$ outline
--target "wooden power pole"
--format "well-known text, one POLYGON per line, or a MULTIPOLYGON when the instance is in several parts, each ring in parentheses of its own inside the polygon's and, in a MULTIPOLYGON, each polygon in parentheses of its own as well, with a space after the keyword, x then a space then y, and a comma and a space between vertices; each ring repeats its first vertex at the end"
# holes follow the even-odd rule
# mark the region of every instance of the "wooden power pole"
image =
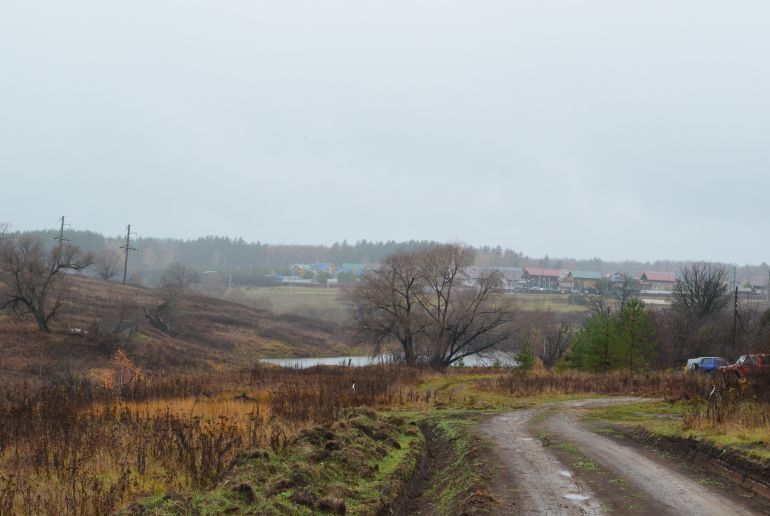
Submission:
POLYGON ((64 238, 65 215, 59 219, 61 223, 59 235, 58 237, 53 237, 53 239, 58 241, 57 253, 57 261, 61 262, 61 258, 63 249, 63 243, 68 240, 64 238))
POLYGON ((127 227, 126 241, 125 245, 119 248, 124 249, 124 263, 123 280, 122 282, 125 286, 127 279, 127 269, 129 252, 133 250, 139 250, 130 246, 131 225, 129 224, 127 227))

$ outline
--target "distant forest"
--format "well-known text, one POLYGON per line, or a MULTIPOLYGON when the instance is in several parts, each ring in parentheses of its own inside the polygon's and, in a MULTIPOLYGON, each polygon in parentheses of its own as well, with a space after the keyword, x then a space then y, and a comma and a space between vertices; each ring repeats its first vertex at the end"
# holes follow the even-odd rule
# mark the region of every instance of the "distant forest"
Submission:
MULTIPOLYGON (((201 271, 214 271, 230 275, 239 283, 252 283, 249 279, 271 274, 285 274, 293 263, 331 262, 338 265, 342 263, 378 263, 385 257, 397 251, 410 251, 438 243, 433 241, 387 241, 373 242, 364 240, 351 244, 345 241, 328 246, 320 245, 276 245, 258 242, 253 243, 227 237, 207 236, 192 240, 149 238, 132 239, 131 244, 138 251, 132 251, 129 260, 129 274, 134 277, 133 282, 151 284, 170 263, 179 262, 201 271)), ((511 249, 484 246, 476 248, 476 266, 515 267, 536 267, 592 271, 611 273, 620 271, 638 275, 646 271, 677 272, 688 262, 664 260, 649 262, 628 261, 620 262, 603 261, 599 258, 583 259, 561 258, 533 258, 511 249)), ((125 236, 108 237, 91 231, 71 230, 65 232, 65 238, 87 250, 97 253, 122 252, 120 248, 125 242, 125 236)), ((760 265, 745 265, 737 268, 738 280, 741 284, 753 283, 759 285, 767 284, 770 267, 764 263, 760 265)), ((47 242, 53 243, 58 234, 57 230, 42 230, 23 233, 38 236, 47 242)))

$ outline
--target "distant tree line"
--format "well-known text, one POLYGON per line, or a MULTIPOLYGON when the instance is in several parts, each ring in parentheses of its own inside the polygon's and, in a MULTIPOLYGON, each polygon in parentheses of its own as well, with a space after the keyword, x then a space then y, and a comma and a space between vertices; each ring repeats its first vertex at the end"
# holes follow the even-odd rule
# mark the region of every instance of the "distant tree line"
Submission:
MULTIPOLYGON (((354 243, 343 241, 329 246, 319 245, 276 245, 259 242, 247 242, 241 238, 209 236, 191 240, 146 238, 140 236, 131 242, 138 250, 129 259, 129 273, 136 283, 158 284, 163 271, 173 263, 182 263, 201 272, 211 270, 232 275, 235 284, 257 284, 264 274, 288 274, 290 265, 297 263, 328 262, 338 264, 345 262, 379 264, 388 256, 401 252, 412 252, 440 244, 434 241, 414 240, 401 242, 364 240, 354 243)), ((500 247, 481 246, 473 249, 475 264, 482 267, 523 267, 528 266, 563 269, 595 271, 605 273, 624 272, 638 276, 645 271, 678 271, 692 263, 671 261, 639 262, 632 261, 614 262, 594 258, 586 260, 526 257, 523 253, 500 247)), ((66 237, 86 252, 91 252, 95 255, 99 276, 111 278, 121 267, 119 249, 125 237, 121 235, 111 237, 88 231, 68 231, 66 237)), ((755 266, 743 266, 738 269, 738 279, 742 283, 754 278, 767 278, 770 267, 765 263, 755 266)), ((57 233, 54 229, 24 233, 52 244, 57 233)), ((19 235, 10 233, 11 237, 19 235)))

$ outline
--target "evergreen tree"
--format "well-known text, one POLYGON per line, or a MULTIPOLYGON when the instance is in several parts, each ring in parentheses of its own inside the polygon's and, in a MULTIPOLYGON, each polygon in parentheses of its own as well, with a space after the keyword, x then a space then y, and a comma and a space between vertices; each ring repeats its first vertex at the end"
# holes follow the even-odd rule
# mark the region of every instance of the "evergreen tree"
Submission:
POLYGON ((595 372, 606 372, 617 367, 622 363, 623 351, 623 343, 618 318, 609 310, 597 312, 587 320, 583 328, 579 331, 571 348, 570 359, 571 366, 580 370, 595 372))
POLYGON ((534 352, 530 343, 528 339, 526 339, 522 348, 520 352, 516 355, 515 359, 518 365, 518 369, 523 371, 527 371, 532 369, 534 365, 534 352))
POLYGON ((579 331, 571 348, 569 362, 571 367, 586 371, 603 372, 624 368, 632 371, 646 368, 654 357, 656 349, 655 331, 651 317, 644 303, 637 299, 631 299, 618 313, 603 307, 595 311, 593 316, 587 320, 583 328, 579 331))
POLYGON ((634 297, 624 305, 620 312, 620 323, 623 341, 622 349, 626 366, 631 371, 642 369, 646 368, 654 357, 656 349, 656 337, 652 320, 644 302, 634 297))

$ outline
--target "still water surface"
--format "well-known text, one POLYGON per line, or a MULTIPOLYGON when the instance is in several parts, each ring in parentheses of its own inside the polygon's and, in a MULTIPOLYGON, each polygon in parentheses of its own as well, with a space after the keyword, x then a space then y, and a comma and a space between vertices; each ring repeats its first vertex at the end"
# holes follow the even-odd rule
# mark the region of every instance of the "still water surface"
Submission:
MULTIPOLYGON (((348 357, 325 357, 260 359, 260 362, 278 365, 285 367, 304 368, 320 365, 325 365, 364 366, 389 362, 389 357, 385 356, 350 356, 348 357)), ((465 357, 461 364, 467 367, 488 367, 493 365, 497 359, 503 367, 511 367, 515 365, 515 360, 511 355, 501 352, 497 352, 478 356, 476 355, 465 357)), ((459 366, 456 362, 454 365, 459 366)))

